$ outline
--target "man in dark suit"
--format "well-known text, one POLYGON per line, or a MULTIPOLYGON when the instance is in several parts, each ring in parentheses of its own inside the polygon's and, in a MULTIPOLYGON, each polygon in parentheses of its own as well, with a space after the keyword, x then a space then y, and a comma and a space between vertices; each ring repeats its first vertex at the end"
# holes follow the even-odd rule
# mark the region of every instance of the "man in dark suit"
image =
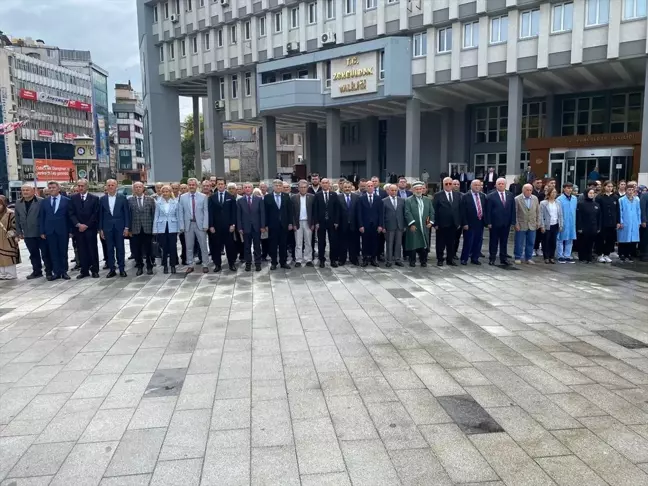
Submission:
POLYGON ((405 177, 401 177, 398 181, 398 184, 397 197, 405 199, 413 195, 411 191, 407 189, 407 180, 405 177))
POLYGON ((509 192, 505 190, 506 184, 506 179, 500 177, 496 182, 496 190, 492 191, 487 197, 486 212, 486 222, 490 231, 489 236, 489 265, 494 265, 499 246, 500 261, 502 265, 510 265, 507 258, 507 244, 511 226, 516 225, 516 218, 515 203, 513 195, 509 192))
POLYGON ((68 281, 70 278, 67 273, 68 269, 68 243, 71 231, 71 226, 69 218, 69 206, 70 202, 68 198, 60 195, 60 187, 58 182, 48 182, 48 189, 49 195, 45 200, 41 202, 39 210, 41 239, 46 240, 52 264, 52 275, 47 277, 47 280, 52 281, 61 278, 68 281))
POLYGON ((362 239, 363 262, 361 266, 365 267, 369 264, 375 267, 379 266, 377 261, 378 249, 378 237, 382 232, 384 224, 383 202, 381 198, 376 195, 373 181, 367 182, 367 192, 361 196, 356 209, 356 223, 362 239))
POLYGON ((533 184, 536 179, 536 175, 535 174, 532 170, 531 168, 531 164, 528 164, 526 169, 523 175, 524 178, 526 183, 533 184))
POLYGON ((493 167, 489 167, 487 174, 484 177, 484 182, 486 186, 486 192, 487 194, 494 190, 498 176, 493 167))
POLYGON ((234 240, 237 214, 236 200, 226 189, 226 183, 225 179, 219 178, 217 182, 216 190, 209 200, 209 211, 210 231, 209 235, 212 242, 212 249, 211 254, 215 267, 214 272, 220 272, 222 264, 221 252, 224 246, 230 271, 236 272, 236 258, 237 254, 234 240))
POLYGON ((456 229, 460 226, 460 206, 461 194, 453 191, 453 181, 449 176, 442 180, 443 189, 434 195, 433 204, 435 219, 434 226, 436 230, 436 253, 438 266, 443 266, 444 258, 444 251, 447 264, 451 266, 457 266, 453 259, 455 248, 456 229))
MULTIPOLYGON (((372 176, 371 181, 373 184, 373 190, 375 196, 382 200, 388 196, 387 192, 383 189, 379 179, 377 176, 372 176)), ((384 261, 385 245, 385 236, 382 232, 378 235, 377 246, 377 253, 378 261, 384 261)))
POLYGON ((116 193, 117 189, 117 182, 113 179, 106 181, 107 194, 103 196, 100 201, 99 218, 99 223, 101 238, 106 240, 107 246, 107 263, 110 270, 106 277, 111 278, 116 277, 115 249, 117 257, 117 264, 120 277, 126 277, 125 266, 125 259, 124 238, 129 234, 130 218, 130 213, 126 197, 116 193))
MULTIPOLYGON (((376 176, 371 177, 371 181, 373 185, 373 189, 374 195, 375 195, 381 200, 388 196, 387 192, 382 188, 379 178, 376 176)), ((367 192, 369 192, 368 189, 367 192)))
POLYGON ((322 189, 315 196, 315 220, 318 243, 318 256, 320 264, 320 268, 325 268, 325 263, 326 237, 328 236, 330 246, 329 251, 329 255, 331 263, 331 267, 337 267, 338 263, 337 252, 338 228, 340 220, 341 206, 338 194, 330 191, 330 180, 325 178, 321 182, 322 189))
POLYGON ((89 182, 85 179, 80 179, 77 183, 77 193, 71 196, 71 202, 69 206, 69 217, 75 232, 76 242, 80 264, 80 272, 76 279, 81 279, 90 276, 90 271, 93 278, 99 278, 99 259, 97 241, 99 210, 99 198, 92 194, 88 193, 89 182))
POLYGON ((244 247, 245 271, 250 271, 252 259, 251 246, 254 246, 255 271, 261 271, 261 252, 260 237, 261 233, 266 231, 265 210, 265 205, 263 199, 252 195, 253 187, 251 183, 248 182, 243 185, 244 196, 237 200, 237 227, 243 240, 244 247))
POLYGON ((338 195, 341 205, 340 225, 338 229, 338 249, 337 254, 340 265, 345 265, 348 256, 350 262, 354 265, 359 265, 359 260, 360 240, 356 222, 356 214, 357 206, 360 196, 354 192, 355 186, 350 182, 345 182, 343 189, 343 193, 338 195))
POLYGON ((146 262, 147 274, 152 276, 153 272, 152 243, 153 237, 153 224, 155 212, 155 201, 149 196, 144 193, 144 184, 136 181, 133 185, 133 196, 128 201, 129 209, 131 217, 130 240, 131 251, 134 257, 137 270, 136 277, 143 274, 144 261, 146 262))
POLYGON ((471 182, 471 190, 463 196, 460 206, 461 218, 461 224, 463 228, 463 246, 460 259, 462 265, 466 265, 469 259, 474 265, 482 265, 479 261, 483 242, 483 235, 485 224, 485 215, 487 202, 486 197, 482 191, 482 182, 477 179, 471 182))
POLYGON ((404 234, 406 229, 405 222, 405 203, 406 199, 398 197, 398 188, 395 184, 391 184, 387 189, 389 196, 383 200, 383 208, 384 232, 386 236, 386 267, 390 267, 394 264, 399 267, 403 266, 402 259, 402 243, 404 234))
POLYGON ((43 199, 35 195, 35 187, 31 184, 24 184, 21 189, 21 193, 22 197, 16 202, 15 209, 16 227, 19 237, 23 239, 29 252, 32 266, 32 273, 26 277, 29 280, 42 277, 43 265, 44 264, 46 277, 52 276, 52 267, 46 240, 41 239, 40 222, 40 207, 43 203, 43 199))
POLYGON ((264 199, 265 206, 266 224, 268 230, 269 250, 269 254, 271 258, 271 270, 276 270, 278 262, 283 269, 288 269, 292 268, 287 264, 287 252, 288 232, 293 230, 294 215, 289 194, 283 192, 283 182, 278 179, 273 182, 273 193, 266 195, 264 199))
MULTIPOLYGON (((533 183, 533 188, 532 195, 537 197, 539 202, 542 202, 545 198, 545 192, 543 186, 543 179, 535 179, 533 183)), ((538 254, 544 235, 539 228, 536 233, 536 237, 534 245, 534 251, 538 254)))
POLYGON ((320 177, 318 173, 312 173, 311 176, 311 187, 309 187, 308 192, 315 195, 322 191, 323 186, 320 183, 320 177))

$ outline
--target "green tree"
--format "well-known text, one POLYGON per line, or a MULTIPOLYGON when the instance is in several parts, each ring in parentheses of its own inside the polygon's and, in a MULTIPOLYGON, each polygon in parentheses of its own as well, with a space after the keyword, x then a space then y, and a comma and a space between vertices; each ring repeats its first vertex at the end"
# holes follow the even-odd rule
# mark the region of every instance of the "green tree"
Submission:
MULTIPOLYGON (((181 148, 183 172, 183 177, 188 177, 189 171, 193 171, 195 169, 194 158, 195 154, 194 141, 194 136, 193 115, 189 114, 185 118, 183 123, 185 128, 183 137, 181 143, 181 148)), ((200 116, 200 131, 201 147, 205 147, 204 122, 202 114, 200 116)))

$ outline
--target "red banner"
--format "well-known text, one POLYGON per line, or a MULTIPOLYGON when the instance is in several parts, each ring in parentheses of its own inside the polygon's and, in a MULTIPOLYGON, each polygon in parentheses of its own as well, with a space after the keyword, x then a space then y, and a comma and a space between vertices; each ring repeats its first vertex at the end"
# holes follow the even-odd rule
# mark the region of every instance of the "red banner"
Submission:
POLYGON ((69 108, 87 112, 91 112, 92 108, 90 104, 84 102, 73 100, 69 100, 67 105, 69 108))
POLYGON ((53 104, 61 106, 65 106, 71 109, 87 112, 91 112, 92 108, 91 104, 76 100, 72 100, 62 97, 48 94, 47 92, 40 92, 24 89, 20 89, 19 93, 19 97, 23 99, 36 101, 53 104))
POLYGON ((70 169, 72 169, 72 178, 76 180, 76 169, 73 160, 43 159, 35 159, 35 165, 36 177, 40 180, 48 181, 67 182, 70 180, 70 169))
POLYGON ((40 129, 38 131, 38 136, 40 137, 51 138, 54 136, 54 132, 50 130, 46 130, 40 129))
POLYGON ((25 89, 20 89, 19 93, 19 97, 23 99, 32 100, 36 101, 38 99, 38 95, 37 92, 25 89))
POLYGON ((73 133, 65 133, 64 135, 64 139, 67 140, 73 140, 75 139, 77 135, 73 133))

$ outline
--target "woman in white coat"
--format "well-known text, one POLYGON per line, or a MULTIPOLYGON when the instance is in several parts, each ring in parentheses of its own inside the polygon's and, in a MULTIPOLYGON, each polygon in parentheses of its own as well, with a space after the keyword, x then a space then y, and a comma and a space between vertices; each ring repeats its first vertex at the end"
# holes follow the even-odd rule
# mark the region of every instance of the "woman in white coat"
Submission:
POLYGON ((636 195, 636 186, 628 184, 625 195, 619 199, 620 218, 617 233, 617 238, 619 249, 618 253, 621 262, 633 262, 632 257, 635 256, 637 244, 640 240, 641 212, 639 199, 636 195))
POLYGON ((172 274, 176 274, 177 258, 177 237, 179 230, 179 205, 178 200, 173 197, 172 188, 168 185, 164 185, 161 190, 161 196, 156 202, 153 226, 153 233, 157 235, 157 240, 162 250, 162 257, 163 273, 168 274, 169 270, 168 265, 170 264, 172 274))

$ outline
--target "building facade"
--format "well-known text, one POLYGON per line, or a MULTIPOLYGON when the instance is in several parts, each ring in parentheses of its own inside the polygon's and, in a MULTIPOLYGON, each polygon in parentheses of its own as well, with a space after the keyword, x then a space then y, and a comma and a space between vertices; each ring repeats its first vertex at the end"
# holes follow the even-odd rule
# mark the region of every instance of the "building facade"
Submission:
POLYGON ((139 96, 133 89, 129 82, 128 84, 115 84, 115 91, 116 101, 113 105, 113 112, 116 117, 117 157, 117 170, 120 179, 129 179, 135 181, 147 181, 147 170, 144 153, 144 130, 143 115, 144 111, 139 96))
MULTIPOLYGON (((154 170, 176 175, 179 150, 168 136, 177 113, 177 96, 207 96, 210 146, 222 145, 222 131, 216 125, 236 121, 261 125, 263 176, 271 175, 277 164, 277 132, 304 132, 304 159, 309 169, 332 177, 352 172, 383 177, 390 172, 417 178, 425 169, 433 179, 456 168, 480 175, 490 166, 511 180, 529 162, 534 172, 582 184, 595 165, 604 178, 637 178, 648 184, 648 153, 640 150, 648 135, 641 130, 647 120, 645 97, 647 38, 646 0, 578 0, 563 2, 523 0, 321 0, 314 2, 288 0, 138 0, 140 51, 146 80, 144 102, 151 116, 151 148, 154 170)), ((213 171, 222 172, 221 154, 212 157, 213 171)))

